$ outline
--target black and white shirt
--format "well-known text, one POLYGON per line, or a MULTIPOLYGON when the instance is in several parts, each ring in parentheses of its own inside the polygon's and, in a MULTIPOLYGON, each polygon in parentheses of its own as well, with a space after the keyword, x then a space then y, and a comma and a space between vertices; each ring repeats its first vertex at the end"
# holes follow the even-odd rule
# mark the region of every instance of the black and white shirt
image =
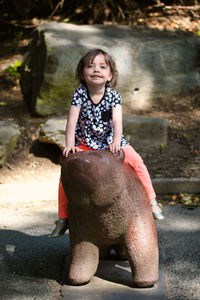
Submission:
MULTIPOLYGON (((112 143, 113 139, 112 109, 118 105, 122 105, 122 99, 119 93, 111 88, 110 87, 106 87, 104 95, 98 104, 93 103, 93 102, 89 95, 87 88, 83 86, 75 90, 72 98, 71 105, 74 105, 80 109, 79 117, 77 123, 75 133, 75 145, 77 146, 81 144, 84 144, 93 149, 106 149, 107 146, 112 143)), ((121 142, 121 147, 128 145, 128 143, 123 135, 122 137, 121 142)))

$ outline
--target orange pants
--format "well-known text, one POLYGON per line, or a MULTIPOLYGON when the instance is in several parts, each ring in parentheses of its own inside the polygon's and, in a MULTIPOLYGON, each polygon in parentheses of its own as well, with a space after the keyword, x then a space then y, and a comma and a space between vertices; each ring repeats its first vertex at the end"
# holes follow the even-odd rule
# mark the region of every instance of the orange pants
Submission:
MULTIPOLYGON (((122 148, 125 154, 125 158, 124 163, 125 163, 129 165, 133 168, 143 184, 144 187, 148 195, 150 201, 156 198, 156 195, 154 191, 148 171, 142 159, 138 153, 129 145, 126 146, 122 148)), ((59 218, 68 218, 68 214, 67 201, 68 203, 67 197, 66 197, 62 186, 61 179, 60 180, 59 184, 58 203, 58 210, 59 218)), ((83 151, 86 151, 93 150, 85 145, 81 145, 77 147, 83 151)))

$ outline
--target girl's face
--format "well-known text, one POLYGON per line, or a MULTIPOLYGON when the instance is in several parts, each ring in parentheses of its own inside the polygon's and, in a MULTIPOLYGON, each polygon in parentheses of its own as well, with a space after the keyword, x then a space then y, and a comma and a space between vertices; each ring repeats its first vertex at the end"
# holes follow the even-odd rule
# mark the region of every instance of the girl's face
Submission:
POLYGON ((96 56, 93 61, 86 65, 85 66, 83 70, 83 78, 85 81, 89 89, 90 88, 100 88, 105 86, 107 82, 111 80, 112 78, 111 69, 110 71, 110 66, 106 63, 105 58, 103 54, 100 54, 96 56))

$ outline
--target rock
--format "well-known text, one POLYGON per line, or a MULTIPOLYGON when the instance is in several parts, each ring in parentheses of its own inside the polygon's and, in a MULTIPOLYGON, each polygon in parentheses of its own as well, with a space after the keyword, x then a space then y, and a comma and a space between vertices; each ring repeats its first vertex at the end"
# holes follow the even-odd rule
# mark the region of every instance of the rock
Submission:
POLYGON ((114 25, 79 25, 50 22, 39 26, 34 32, 32 40, 31 40, 21 68, 21 87, 24 99, 33 115, 40 115, 45 116, 53 114, 62 113, 68 110, 73 90, 75 89, 74 80, 74 72, 80 57, 92 48, 101 48, 106 51, 114 57, 116 61, 120 76, 117 88, 123 98, 123 102, 130 110, 148 108, 154 98, 165 97, 171 95, 177 95, 192 89, 200 85, 199 65, 198 58, 200 47, 200 41, 198 37, 190 33, 178 33, 142 28, 138 28, 130 26, 114 25))
POLYGON ((20 135, 20 129, 18 125, 11 122, 5 121, 0 121, 0 167, 2 167, 6 163, 12 152, 16 146, 17 143, 20 135))
POLYGON ((173 178, 156 178, 152 179, 152 182, 155 190, 157 194, 173 194, 186 193, 186 196, 188 193, 195 194, 199 194, 200 190, 200 178, 194 177, 190 178, 177 177, 173 178))
POLYGON ((50 119, 40 126, 39 133, 39 141, 41 142, 48 143, 52 143, 57 145, 62 149, 64 149, 65 145, 65 132, 67 120, 66 116, 58 116, 60 117, 55 117, 50 119))
POLYGON ((144 155, 150 152, 156 151, 165 146, 167 142, 167 124, 166 120, 160 118, 140 117, 129 115, 123 115, 123 123, 124 134, 126 138, 134 148, 138 152, 144 155))
MULTIPOLYGON (((139 117, 134 116, 130 115, 124 115, 123 120, 124 134, 127 139, 134 148, 137 151, 143 156, 148 153, 152 152, 157 151, 162 147, 166 145, 167 139, 167 123, 165 120, 157 118, 139 117)), ((65 130, 67 121, 66 116, 60 116, 58 117, 50 118, 44 125, 40 127, 39 134, 39 141, 41 142, 54 143, 62 149, 65 147, 65 130)))

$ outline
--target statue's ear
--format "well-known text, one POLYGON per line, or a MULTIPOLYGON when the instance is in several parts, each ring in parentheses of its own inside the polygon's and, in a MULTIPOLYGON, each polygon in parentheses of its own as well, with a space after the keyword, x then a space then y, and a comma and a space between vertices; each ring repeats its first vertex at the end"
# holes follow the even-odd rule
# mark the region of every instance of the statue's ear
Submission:
POLYGON ((67 156, 65 156, 62 154, 61 153, 60 160, 60 161, 61 166, 64 162, 66 158, 68 157, 70 157, 70 156, 74 154, 70 151, 68 154, 68 156, 66 157, 67 156))
POLYGON ((62 165, 63 164, 66 157, 64 156, 62 155, 64 154, 61 154, 60 159, 60 164, 62 165))
POLYGON ((125 155, 123 149, 120 149, 120 151, 116 153, 112 154, 116 157, 116 159, 122 162, 123 164, 125 157, 125 155))

